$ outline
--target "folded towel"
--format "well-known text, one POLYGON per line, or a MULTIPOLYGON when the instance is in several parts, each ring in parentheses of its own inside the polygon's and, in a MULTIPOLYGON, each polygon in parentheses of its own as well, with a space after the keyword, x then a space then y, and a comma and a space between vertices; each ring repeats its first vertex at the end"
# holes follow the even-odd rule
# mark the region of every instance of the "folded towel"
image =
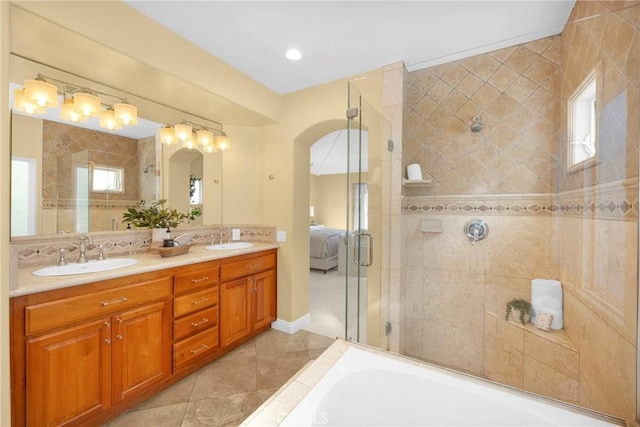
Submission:
POLYGON ((562 286, 560 282, 556 280, 542 279, 533 279, 531 283, 531 302, 532 306, 531 317, 531 321, 535 324, 537 311, 545 311, 553 315, 553 321, 551 325, 551 329, 563 329, 563 301, 562 286))

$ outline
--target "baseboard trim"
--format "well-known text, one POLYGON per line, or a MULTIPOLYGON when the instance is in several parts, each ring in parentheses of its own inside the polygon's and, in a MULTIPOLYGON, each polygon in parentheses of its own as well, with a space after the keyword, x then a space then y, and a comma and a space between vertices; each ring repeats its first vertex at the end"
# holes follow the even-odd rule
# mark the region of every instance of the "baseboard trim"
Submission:
POLYGON ((309 312, 303 316, 292 322, 287 321, 280 319, 278 319, 271 324, 272 328, 289 334, 293 334, 297 332, 307 326, 311 324, 311 316, 309 312))

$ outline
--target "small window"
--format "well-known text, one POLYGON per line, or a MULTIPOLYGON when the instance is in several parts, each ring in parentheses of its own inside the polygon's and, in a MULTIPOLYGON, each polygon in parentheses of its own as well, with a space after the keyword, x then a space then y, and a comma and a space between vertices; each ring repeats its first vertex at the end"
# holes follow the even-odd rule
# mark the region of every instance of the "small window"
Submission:
POLYGON ((124 193, 124 170, 123 168, 100 165, 93 165, 92 182, 92 192, 111 192, 124 193))
POLYGON ((594 72, 588 77, 569 100, 568 109, 568 167, 570 172, 580 170, 594 165, 597 161, 597 125, 596 100, 597 96, 596 73, 594 72))
POLYGON ((198 205, 202 204, 202 179, 191 175, 190 178, 190 205, 198 205))

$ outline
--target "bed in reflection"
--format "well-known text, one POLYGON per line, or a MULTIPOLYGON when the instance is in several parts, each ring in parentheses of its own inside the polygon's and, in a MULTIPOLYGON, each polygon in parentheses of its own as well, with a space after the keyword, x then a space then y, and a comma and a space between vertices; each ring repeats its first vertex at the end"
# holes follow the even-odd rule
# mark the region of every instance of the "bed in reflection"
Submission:
POLYGON ((310 226, 310 268, 324 271, 324 273, 338 266, 338 249, 346 230, 327 228, 321 226, 310 226))

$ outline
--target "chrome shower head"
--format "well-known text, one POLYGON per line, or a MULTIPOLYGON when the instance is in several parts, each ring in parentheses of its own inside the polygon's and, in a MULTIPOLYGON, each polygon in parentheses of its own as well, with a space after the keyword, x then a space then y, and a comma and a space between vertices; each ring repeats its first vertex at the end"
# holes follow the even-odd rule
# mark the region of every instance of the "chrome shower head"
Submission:
POLYGON ((142 169, 142 172, 146 174, 154 167, 154 164, 150 164, 148 165, 142 169))
POLYGON ((483 129, 483 125, 482 120, 480 116, 474 116, 472 120, 472 123, 470 129, 472 133, 478 133, 482 131, 483 129))

